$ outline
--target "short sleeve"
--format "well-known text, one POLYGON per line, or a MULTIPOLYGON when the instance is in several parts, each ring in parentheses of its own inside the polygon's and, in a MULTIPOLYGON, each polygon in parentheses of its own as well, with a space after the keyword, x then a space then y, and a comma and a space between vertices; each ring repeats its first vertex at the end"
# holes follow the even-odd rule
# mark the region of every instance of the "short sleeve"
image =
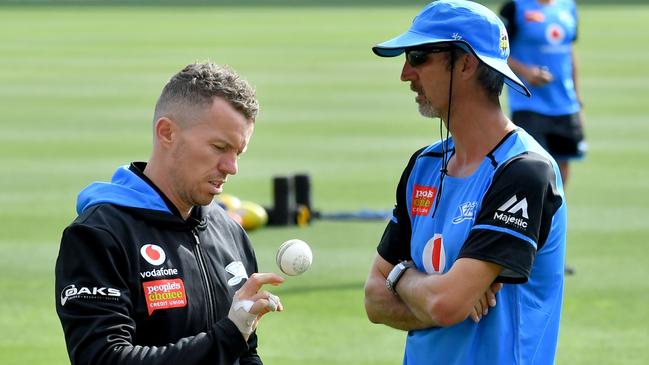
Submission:
POLYGON ((407 166, 402 174, 396 190, 396 203, 393 210, 393 214, 385 229, 382 237, 376 250, 382 258, 394 265, 402 261, 411 259, 410 245, 412 230, 410 218, 407 206, 406 193, 408 180, 418 157, 424 149, 423 147, 412 155, 407 166))
POLYGON ((562 194, 557 186, 557 176, 549 159, 535 153, 526 153, 515 157, 505 163, 496 171, 492 184, 484 196, 479 213, 459 256, 492 262, 502 266, 503 270, 497 280, 508 283, 522 283, 527 281, 533 264, 536 252, 542 248, 548 236, 553 217, 563 202, 562 194))

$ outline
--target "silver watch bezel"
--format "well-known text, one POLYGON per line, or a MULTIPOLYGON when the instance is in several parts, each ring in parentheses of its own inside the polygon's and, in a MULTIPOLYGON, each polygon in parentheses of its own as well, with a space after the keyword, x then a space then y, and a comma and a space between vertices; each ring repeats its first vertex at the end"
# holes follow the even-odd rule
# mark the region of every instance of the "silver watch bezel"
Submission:
POLYGON ((410 260, 408 261, 403 261, 394 266, 395 267, 391 270, 386 279, 386 286, 389 291, 395 295, 399 295, 396 291, 396 285, 403 275, 407 269, 414 267, 415 266, 414 261, 410 260))

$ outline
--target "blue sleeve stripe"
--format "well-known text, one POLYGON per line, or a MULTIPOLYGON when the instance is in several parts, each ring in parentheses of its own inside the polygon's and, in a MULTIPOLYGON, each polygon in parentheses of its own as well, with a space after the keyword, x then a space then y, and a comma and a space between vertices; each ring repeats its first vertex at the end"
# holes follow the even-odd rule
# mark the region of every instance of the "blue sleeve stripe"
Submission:
POLYGON ((477 225, 473 227, 472 226, 472 230, 478 229, 482 229, 495 231, 508 234, 516 237, 528 243, 533 246, 536 251, 537 247, 537 243, 533 240, 526 236, 522 234, 512 230, 496 226, 488 225, 477 225))

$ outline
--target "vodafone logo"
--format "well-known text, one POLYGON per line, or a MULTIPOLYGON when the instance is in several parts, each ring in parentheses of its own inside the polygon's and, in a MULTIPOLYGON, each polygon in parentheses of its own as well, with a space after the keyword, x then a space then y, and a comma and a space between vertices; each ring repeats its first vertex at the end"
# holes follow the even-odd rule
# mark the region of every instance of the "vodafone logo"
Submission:
POLYGON ((152 244, 145 244, 140 251, 141 255, 146 261, 155 266, 161 265, 166 259, 166 255, 164 251, 160 246, 152 244))
POLYGON ((554 45, 562 43, 565 37, 565 31, 564 29, 561 25, 554 23, 547 26, 546 31, 546 38, 550 44, 554 44, 554 45))

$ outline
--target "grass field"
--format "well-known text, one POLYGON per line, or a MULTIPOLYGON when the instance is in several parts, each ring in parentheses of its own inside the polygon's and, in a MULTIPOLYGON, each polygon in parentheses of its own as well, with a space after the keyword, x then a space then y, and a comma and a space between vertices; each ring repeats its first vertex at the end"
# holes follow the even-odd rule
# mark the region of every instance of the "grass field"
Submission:
MULTIPOLYGON (((270 203, 271 176, 307 171, 313 178, 315 207, 323 211, 391 208, 397 178, 412 151, 437 139, 437 124, 418 116, 411 92, 398 79, 402 59, 376 59, 369 47, 405 29, 420 6, 239 6, 221 7, 89 6, 11 6, 0 6, 0 262, 0 364, 65 364, 67 359, 61 328, 54 310, 53 268, 62 229, 73 219, 76 193, 93 180, 108 180, 116 165, 149 158, 152 108, 166 79, 189 62, 208 59, 233 66, 256 86, 263 107, 249 151, 240 161, 240 172, 226 188, 229 193, 265 204, 270 203)), ((646 364, 649 360, 649 286, 648 282, 649 148, 649 54, 647 50, 649 5, 582 6, 579 48, 583 94, 587 115, 588 159, 576 165, 569 187, 570 222, 568 259, 578 274, 567 279, 558 364, 646 364)), ((274 251, 283 240, 297 236, 310 242, 316 255, 312 270, 277 289, 286 307, 286 312, 266 317, 260 328, 260 352, 268 365, 400 364, 405 334, 367 322, 362 305, 362 286, 384 223, 341 223, 321 221, 303 229, 266 229, 251 234, 263 270, 274 271, 274 251)))

